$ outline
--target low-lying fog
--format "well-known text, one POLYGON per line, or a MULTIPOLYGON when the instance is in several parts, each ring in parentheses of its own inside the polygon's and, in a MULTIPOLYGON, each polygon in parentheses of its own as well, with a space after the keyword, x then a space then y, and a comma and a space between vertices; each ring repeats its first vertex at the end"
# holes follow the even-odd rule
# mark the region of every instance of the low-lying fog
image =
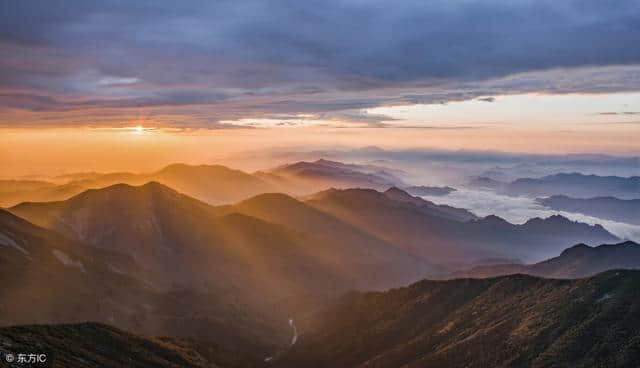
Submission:
POLYGON ((459 189, 445 196, 423 196, 423 198, 438 204, 445 204, 456 207, 469 209, 479 216, 496 215, 510 222, 520 224, 531 218, 538 217, 545 218, 554 215, 559 214, 572 220, 593 224, 600 224, 612 233, 620 238, 640 242, 640 226, 613 221, 580 214, 549 209, 536 203, 534 199, 525 197, 514 197, 497 194, 493 192, 467 189, 459 189))

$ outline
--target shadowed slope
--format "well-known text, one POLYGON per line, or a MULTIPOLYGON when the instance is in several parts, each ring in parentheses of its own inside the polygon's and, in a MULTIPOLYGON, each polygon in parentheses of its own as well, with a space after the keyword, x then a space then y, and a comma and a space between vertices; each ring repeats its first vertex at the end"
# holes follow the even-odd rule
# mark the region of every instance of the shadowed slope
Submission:
POLYGON ((302 233, 313 245, 315 256, 330 260, 334 264, 338 265, 344 274, 352 274, 354 278, 361 278, 358 284, 376 288, 397 286, 418 278, 442 274, 445 269, 429 263, 427 259, 420 259, 376 237, 311 206, 284 194, 272 193, 256 196, 232 206, 223 206, 215 208, 220 214, 237 212, 282 225, 294 231, 302 233), (372 267, 377 267, 379 271, 373 271, 372 267))
POLYGON ((151 292, 131 277, 117 272, 116 267, 126 265, 131 266, 135 262, 127 256, 98 249, 90 248, 83 244, 70 240, 55 233, 35 226, 5 211, 0 210, 0 277, 2 281, 0 288, 0 324, 10 324, 35 322, 78 321, 90 317, 105 320, 110 316, 122 315, 126 308, 108 302, 102 303, 106 299, 139 300, 137 295, 151 292), (62 297, 60 295, 72 290, 74 291, 62 297))
POLYGON ((640 245, 630 241, 617 244, 608 244, 592 247, 583 244, 579 244, 565 250, 559 256, 532 265, 512 264, 504 264, 488 266, 480 266, 464 271, 454 273, 453 277, 493 277, 503 275, 520 273, 552 278, 579 278, 592 276, 601 272, 613 269, 640 269, 640 245))
POLYGON ((580 213, 600 218, 640 225, 640 199, 626 200, 610 197, 600 197, 584 199, 573 198, 562 195, 555 195, 547 198, 537 198, 536 201, 542 205, 555 210, 580 213))
POLYGON ((628 177, 588 175, 577 173, 560 173, 539 178, 520 178, 508 183, 498 181, 485 177, 480 177, 473 180, 469 185, 476 188, 491 189, 509 195, 536 197, 571 194, 573 198, 613 197, 624 199, 640 199, 640 176, 634 176, 628 177))
POLYGON ((245 202, 236 209, 229 207, 216 208, 176 192, 158 183, 150 183, 137 188, 121 184, 98 190, 90 190, 66 201, 50 203, 24 203, 11 209, 15 213, 46 227, 87 242, 97 247, 119 251, 133 256, 144 269, 148 281, 161 288, 184 286, 247 293, 252 290, 262 298, 277 299, 313 290, 317 292, 330 292, 352 288, 373 288, 388 287, 410 282, 429 274, 430 265, 354 228, 289 197, 278 195, 270 210, 258 211, 257 201, 245 202), (255 207, 256 211, 245 211, 251 207, 255 207))
POLYGON ((309 197, 306 203, 408 251, 435 261, 448 262, 461 262, 490 257, 512 257, 532 260, 555 254, 569 245, 581 242, 598 243, 618 240, 599 225, 592 226, 570 221, 560 216, 554 216, 547 219, 533 219, 522 225, 511 224, 495 216, 489 216, 479 220, 464 222, 453 220, 451 214, 458 216, 465 211, 445 206, 432 206, 421 204, 422 199, 405 195, 399 196, 400 189, 393 189, 393 195, 365 189, 354 189, 340 190, 332 189, 309 197))
POLYGON ((93 247, 64 237, 52 231, 41 228, 0 209, 0 277, 3 281, 0 287, 0 325, 44 323, 65 323, 89 321, 99 321, 137 332, 156 335, 190 336, 205 341, 213 341, 232 349, 251 347, 256 352, 269 352, 288 339, 289 331, 284 324, 289 315, 286 311, 276 312, 260 305, 253 305, 243 298, 243 293, 228 289, 214 288, 191 291, 186 290, 163 292, 149 283, 152 276, 135 260, 123 253, 93 247))
MULTIPOLYGON (((46 354, 47 366, 57 368, 88 367, 126 367, 133 366, 142 368, 169 367, 173 368, 190 367, 213 367, 252 367, 259 361, 248 356, 230 352, 211 343, 203 344, 191 340, 174 338, 152 338, 135 335, 110 326, 94 323, 83 323, 81 324, 51 325, 32 325, 0 328, 1 351, 13 353, 33 351, 36 346, 39 353, 46 354)), ((15 367, 24 366, 15 362, 15 367)))
POLYGON ((402 185, 403 181, 390 169, 372 165, 347 164, 340 162, 321 159, 311 162, 302 161, 284 165, 270 170, 257 172, 255 175, 275 184, 286 182, 286 187, 290 188, 290 192, 302 194, 308 194, 332 187, 344 188, 355 187, 385 189, 395 185, 402 185))
POLYGON ((380 293, 351 293, 336 304, 299 323, 300 340, 275 366, 280 367, 479 367, 592 367, 596 366, 634 367, 640 358, 640 293, 637 285, 640 280, 640 273, 636 271, 613 271, 588 279, 568 281, 542 279, 520 275, 481 280, 465 279, 446 281, 422 281, 407 287, 380 293))

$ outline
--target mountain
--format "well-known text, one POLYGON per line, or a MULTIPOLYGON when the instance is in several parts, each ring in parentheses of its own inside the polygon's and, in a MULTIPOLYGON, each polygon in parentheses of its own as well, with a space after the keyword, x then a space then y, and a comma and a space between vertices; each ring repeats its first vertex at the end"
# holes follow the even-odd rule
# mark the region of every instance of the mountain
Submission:
POLYGON ((21 202, 36 202, 65 200, 88 189, 96 189, 122 183, 132 185, 141 185, 151 181, 156 181, 201 200, 213 204, 232 203, 260 193, 269 192, 277 189, 271 184, 253 175, 219 165, 200 165, 172 164, 156 172, 139 174, 131 173, 83 173, 73 174, 57 177, 56 180, 71 179, 68 183, 57 185, 53 184, 36 188, 25 188, 3 195, 0 205, 5 206, 12 206, 21 202))
POLYGON ((260 193, 275 191, 276 187, 253 175, 219 165, 205 165, 193 166, 182 164, 174 164, 150 175, 145 181, 157 181, 178 191, 212 204, 227 203, 232 203, 260 193))
POLYGON ((28 324, 72 323, 88 321, 107 323, 132 331, 152 335, 193 337, 203 341, 212 341, 230 349, 249 348, 258 353, 269 353, 288 340, 290 331, 286 323, 289 313, 286 308, 279 310, 256 306, 243 299, 241 293, 213 288, 199 291, 176 290, 162 291, 147 281, 153 276, 133 258, 124 253, 93 247, 32 224, 8 212, 0 210, 0 277, 3 281, 0 291, 0 326, 28 324))
MULTIPOLYGON (((224 346, 233 349, 239 346, 251 347, 254 351, 267 353, 289 335, 288 316, 301 314, 308 304, 322 304, 324 299, 351 289, 380 289, 399 286, 443 271, 426 260, 415 256, 293 198, 280 194, 265 194, 232 206, 214 207, 179 193, 161 184, 152 182, 138 187, 120 184, 101 189, 86 191, 65 201, 40 203, 24 203, 11 208, 12 212, 41 226, 60 233, 88 249, 121 255, 130 261, 113 263, 114 272, 130 277, 152 291, 153 295, 133 299, 138 308, 149 308, 146 314, 130 313, 137 325, 115 324, 137 333, 194 337, 205 341, 225 336, 224 346)), ((109 315, 97 321, 109 322, 109 315)), ((116 304, 128 305, 118 298, 116 304)), ((91 298, 97 300, 102 298, 93 294, 91 298)), ((63 308, 72 312, 72 305, 63 308)))
POLYGON ((3 195, 22 190, 33 190, 52 187, 56 184, 45 181, 37 180, 0 180, 0 193, 3 195))
POLYGON ((560 216, 555 216, 545 219, 532 219, 521 225, 515 225, 495 216, 491 216, 481 219, 470 219, 469 212, 445 206, 436 206, 417 197, 413 197, 397 188, 393 188, 384 193, 369 189, 328 190, 309 197, 306 203, 336 217, 407 251, 426 258, 435 263, 468 262, 484 258, 507 257, 528 260, 537 260, 547 258, 572 244, 582 242, 596 244, 619 240, 599 225, 592 226, 572 221, 560 216))
POLYGON ((457 190, 456 189, 448 186, 441 187, 433 186, 411 186, 405 188, 405 191, 413 195, 420 196, 443 196, 451 193, 457 190))
POLYGON ((287 195, 278 193, 261 194, 231 206, 220 206, 215 208, 219 215, 238 213, 253 217, 284 226, 293 231, 303 233, 309 246, 315 247, 316 257, 320 257, 339 267, 344 274, 351 274, 352 279, 364 278, 356 283, 360 285, 368 284, 369 288, 375 285, 398 286, 398 280, 408 283, 422 277, 439 275, 444 271, 441 267, 432 264, 426 259, 420 259, 397 248, 393 245, 335 217, 287 195), (365 269, 377 264, 378 271, 365 269), (386 281, 389 275, 395 275, 386 281))
POLYGON ((64 199, 83 191, 84 187, 75 184, 59 185, 50 182, 27 180, 0 180, 0 207, 6 207, 14 205, 25 200, 40 201, 45 201, 53 199, 64 199))
POLYGON ((385 197, 395 202, 407 204, 413 208, 418 210, 423 213, 461 222, 465 222, 479 219, 476 215, 465 209, 456 208, 446 205, 439 205, 416 196, 411 195, 405 191, 395 187, 391 187, 384 192, 385 197))
POLYGON ((129 255, 136 260, 140 273, 146 275, 145 281, 162 290, 187 287, 246 297, 252 303, 266 304, 314 290, 319 294, 352 288, 375 288, 396 286, 424 277, 434 270, 430 264, 299 202, 285 195, 264 195, 233 208, 225 207, 216 208, 177 192, 161 184, 152 182, 138 187, 121 184, 97 190, 90 190, 62 202, 24 203, 11 208, 12 212, 35 223, 96 247, 129 255), (274 204, 269 211, 260 212, 257 203, 270 201, 274 204))
POLYGON ((640 271, 611 271, 588 279, 572 280, 551 280, 522 275, 515 275, 489 279, 462 279, 446 281, 421 281, 410 286, 384 292, 350 293, 336 303, 297 322, 300 335, 297 343, 275 363, 275 367, 488 367, 633 367, 640 359, 640 290, 637 286, 640 281, 640 271))
MULTIPOLYGON (((125 311, 116 304, 99 305, 104 297, 136 300, 134 292, 142 294, 149 292, 144 286, 128 276, 115 271, 119 265, 134 263, 127 256, 92 248, 36 226, 3 210, 0 210, 0 276, 4 282, 0 290, 0 324, 4 325, 9 324, 64 321, 77 321, 89 316, 96 317, 96 310, 103 314, 122 315, 125 311), (71 294, 61 299, 59 293, 63 290, 75 290, 71 294), (65 308, 73 304, 73 309, 65 308)), ((107 316, 101 316, 105 321, 107 316)))
POLYGON ((97 189, 117 184, 141 185, 153 181, 161 183, 183 193, 213 205, 234 203, 262 193, 281 192, 296 195, 309 194, 332 187, 360 187, 385 189, 403 183, 399 176, 405 175, 402 171, 375 165, 348 164, 321 159, 313 162, 297 162, 266 171, 259 171, 252 174, 219 165, 199 165, 173 164, 151 173, 129 173, 125 172, 105 173, 79 173, 63 175, 53 178, 54 182, 15 180, 0 180, 0 207, 10 207, 23 202, 63 201, 88 189, 97 189))
POLYGON ((630 241, 616 244, 606 244, 594 247, 583 244, 579 244, 565 250, 557 257, 530 265, 516 264, 503 264, 478 266, 468 270, 456 272, 451 276, 456 278, 465 277, 492 277, 518 273, 550 278, 585 278, 612 269, 640 269, 640 245, 630 241))
POLYGON ((578 173, 561 173, 538 178, 521 178, 509 183, 503 183, 495 182, 490 185, 495 185, 494 188, 508 195, 524 195, 533 197, 559 195, 563 195, 570 193, 572 197, 577 198, 608 197, 609 196, 624 199, 636 199, 640 198, 640 177, 636 176, 628 177, 608 176, 586 175, 578 173))
POLYGON ((536 201, 542 205, 550 208, 556 210, 579 213, 600 218, 633 224, 640 225, 640 199, 635 199, 625 200, 612 197, 600 197, 585 199, 572 198, 564 195, 554 195, 554 196, 543 198, 537 198, 536 201))
POLYGON ((187 339, 165 337, 159 338, 135 335, 107 325, 95 323, 80 323, 78 324, 17 326, 0 328, 1 358, 6 367, 14 368, 24 366, 24 363, 5 364, 5 354, 12 354, 15 360, 19 352, 34 352, 36 346, 38 354, 45 354, 47 367, 60 368, 80 368, 88 366, 110 368, 133 366, 143 368, 170 367, 174 368, 185 367, 193 368, 206 367, 212 368, 219 367, 253 367, 261 361, 253 358, 250 353, 239 354, 220 347, 212 343, 202 343, 187 339))
POLYGON ((266 180, 276 180, 284 178, 298 188, 297 192, 307 194, 332 187, 342 188, 353 187, 386 189, 392 186, 403 184, 402 180, 389 169, 373 165, 346 164, 339 162, 320 159, 312 162, 301 161, 285 165, 263 172, 258 172, 257 175, 266 180))

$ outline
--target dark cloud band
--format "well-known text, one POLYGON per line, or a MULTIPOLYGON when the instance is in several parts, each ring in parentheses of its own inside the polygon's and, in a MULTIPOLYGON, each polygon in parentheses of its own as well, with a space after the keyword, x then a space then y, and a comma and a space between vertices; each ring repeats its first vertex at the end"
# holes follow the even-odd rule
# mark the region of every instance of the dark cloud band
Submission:
POLYGON ((199 106, 214 121, 299 114, 310 114, 376 124, 391 120, 384 117, 362 116, 359 110, 382 105, 448 102, 475 98, 492 103, 492 94, 540 91, 549 93, 627 91, 640 89, 640 0, 622 0, 612 6, 601 1, 403 1, 397 2, 367 1, 135 1, 33 1, 8 1, 0 17, 0 108, 33 111, 61 111, 91 109, 157 108, 199 106), (566 70, 589 79, 568 80, 566 70))

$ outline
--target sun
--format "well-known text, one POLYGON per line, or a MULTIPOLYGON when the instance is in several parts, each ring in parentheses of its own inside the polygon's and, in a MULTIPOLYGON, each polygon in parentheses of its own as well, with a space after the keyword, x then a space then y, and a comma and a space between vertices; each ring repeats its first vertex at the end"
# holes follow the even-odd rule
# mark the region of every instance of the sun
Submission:
POLYGON ((135 127, 134 128, 134 129, 136 133, 140 133, 144 132, 145 128, 139 125, 135 127))

